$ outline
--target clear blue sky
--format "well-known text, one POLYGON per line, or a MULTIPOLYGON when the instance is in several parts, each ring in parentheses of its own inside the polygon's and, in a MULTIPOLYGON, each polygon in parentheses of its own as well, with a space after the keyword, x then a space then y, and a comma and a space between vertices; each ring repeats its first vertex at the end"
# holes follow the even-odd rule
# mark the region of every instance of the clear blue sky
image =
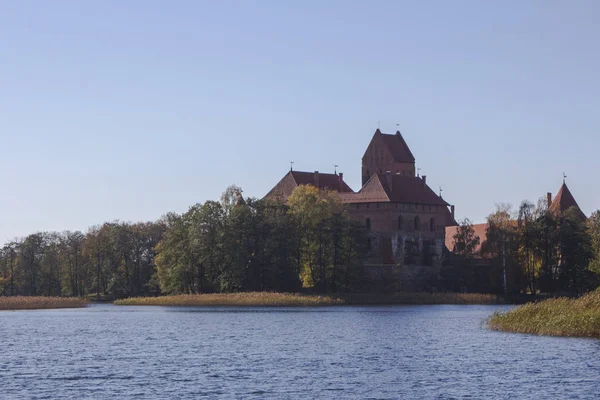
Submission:
POLYGON ((329 172, 337 163, 352 188, 359 190, 361 157, 379 121, 384 132, 394 133, 397 123, 433 189, 443 185, 445 199, 456 205, 458 216, 482 222, 498 201, 518 205, 522 199, 536 200, 548 191, 557 192, 565 170, 570 188, 586 214, 600 207, 600 159, 600 1, 294 1, 0 1, 0 242, 36 231, 78 229, 117 219, 128 221, 155 220, 168 211, 183 212, 194 203, 217 198, 228 184, 241 185, 246 195, 261 197, 288 171, 290 159, 298 170, 329 172))

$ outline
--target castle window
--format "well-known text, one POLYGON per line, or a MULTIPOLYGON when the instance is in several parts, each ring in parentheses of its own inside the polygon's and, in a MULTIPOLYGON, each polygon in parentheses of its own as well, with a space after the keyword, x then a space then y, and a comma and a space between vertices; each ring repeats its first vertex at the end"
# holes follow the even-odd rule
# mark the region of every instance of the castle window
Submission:
POLYGON ((379 208, 380 204, 378 203, 376 203, 376 208, 379 208))
POLYGON ((371 230, 371 222, 370 218, 366 218, 366 226, 367 230, 371 230))
POLYGON ((358 202, 356 205, 356 209, 359 209, 360 208, 360 204, 358 202))
POLYGON ((414 227, 415 231, 419 231, 420 229, 420 220, 419 216, 416 216, 414 220, 414 227))
POLYGON ((433 232, 435 231, 435 222, 434 218, 431 218, 430 221, 430 231, 433 232))
POLYGON ((403 228, 403 220, 402 216, 398 216, 397 221, 397 228, 398 230, 402 230, 403 228))

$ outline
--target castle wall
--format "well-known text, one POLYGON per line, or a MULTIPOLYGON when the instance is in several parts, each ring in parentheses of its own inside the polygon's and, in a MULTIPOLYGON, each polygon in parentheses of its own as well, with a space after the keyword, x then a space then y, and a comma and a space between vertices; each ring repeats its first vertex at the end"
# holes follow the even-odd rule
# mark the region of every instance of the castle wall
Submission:
POLYGON ((399 265, 410 264, 421 265, 425 264, 434 265, 441 256, 445 235, 445 225, 444 206, 436 205, 389 203, 367 203, 347 204, 346 209, 349 215, 369 228, 372 256, 367 260, 367 264, 374 265, 399 265), (416 216, 419 223, 416 228, 415 223, 416 216), (397 220, 401 216, 401 223, 397 220))

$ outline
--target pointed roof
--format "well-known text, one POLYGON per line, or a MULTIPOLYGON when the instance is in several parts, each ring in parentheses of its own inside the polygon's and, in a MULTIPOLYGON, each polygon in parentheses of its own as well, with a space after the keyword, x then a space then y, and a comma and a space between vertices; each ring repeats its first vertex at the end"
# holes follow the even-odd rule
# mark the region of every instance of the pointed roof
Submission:
POLYGON ((560 215, 571 207, 575 208, 577 212, 583 219, 587 218, 578 205, 576 201, 564 181, 562 185, 549 208, 549 211, 555 215, 560 215))
POLYGON ((415 159, 411 151, 400 132, 401 131, 396 131, 395 135, 387 134, 382 134, 382 138, 384 139, 384 143, 388 146, 389 149, 396 162, 410 163, 414 163, 415 159))
POLYGON ((404 163, 414 163, 415 159, 410 149, 399 131, 394 134, 386 134, 382 133, 378 128, 374 134, 373 138, 371 142, 375 140, 380 140, 386 147, 389 151, 393 158, 395 162, 404 163))

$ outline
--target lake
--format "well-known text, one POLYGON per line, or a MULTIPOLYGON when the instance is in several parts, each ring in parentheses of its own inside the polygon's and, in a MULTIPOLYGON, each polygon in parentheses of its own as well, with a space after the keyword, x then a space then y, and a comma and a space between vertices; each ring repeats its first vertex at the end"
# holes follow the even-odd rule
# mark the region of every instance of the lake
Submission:
POLYGON ((495 311, 510 308, 506 306, 405 306, 294 308, 189 308, 94 305, 86 309, 15 311, 0 311, 0 397, 10 399, 163 398, 192 399, 202 398, 361 399, 405 399, 495 398, 499 399, 568 398, 596 398, 600 392, 600 340, 590 339, 554 338, 492 332, 485 327, 485 319, 495 311))

